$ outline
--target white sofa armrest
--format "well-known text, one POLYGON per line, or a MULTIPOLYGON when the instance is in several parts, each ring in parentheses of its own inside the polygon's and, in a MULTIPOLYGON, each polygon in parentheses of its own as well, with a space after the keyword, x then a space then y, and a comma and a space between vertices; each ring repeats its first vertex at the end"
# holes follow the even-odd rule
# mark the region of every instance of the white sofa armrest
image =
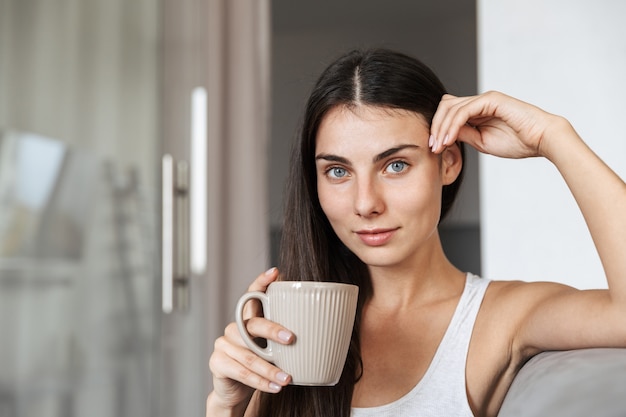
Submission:
POLYGON ((501 407, 498 417, 626 417, 626 349, 583 349, 560 352, 544 352, 534 357, 522 367, 512 384, 501 407))

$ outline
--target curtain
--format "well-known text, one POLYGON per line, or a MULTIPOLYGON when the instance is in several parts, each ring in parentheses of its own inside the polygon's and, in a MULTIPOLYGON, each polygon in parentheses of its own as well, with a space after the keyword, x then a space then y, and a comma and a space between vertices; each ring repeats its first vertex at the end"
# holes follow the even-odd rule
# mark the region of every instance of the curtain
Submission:
POLYGON ((270 109, 270 0, 191 0, 182 3, 190 7, 181 9, 180 2, 164 2, 164 91, 163 128, 166 149, 177 159, 189 159, 189 95, 196 86, 206 87, 208 95, 208 150, 207 271, 192 276, 190 310, 185 314, 172 314, 163 318, 163 366, 160 396, 161 415, 194 416, 203 415, 206 396, 211 389, 211 376, 207 365, 215 339, 222 334, 227 323, 233 320, 236 301, 255 277, 269 267, 269 227, 267 173, 270 109))

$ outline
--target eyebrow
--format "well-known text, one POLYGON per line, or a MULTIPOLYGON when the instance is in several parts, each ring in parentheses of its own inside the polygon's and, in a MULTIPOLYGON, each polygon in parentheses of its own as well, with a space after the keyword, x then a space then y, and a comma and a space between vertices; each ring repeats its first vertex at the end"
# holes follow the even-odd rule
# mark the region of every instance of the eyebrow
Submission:
POLYGON ((374 157, 373 162, 377 162, 403 150, 409 148, 419 148, 419 146, 418 145, 410 144, 406 144, 391 148, 381 153, 374 157))
MULTIPOLYGON (((373 158, 374 163, 378 162, 403 150, 409 148, 419 148, 419 145, 409 144, 404 144, 389 149, 384 151, 373 158)), ((314 160, 324 160, 332 162, 335 162, 347 165, 350 165, 350 161, 343 157, 337 155, 321 153, 316 156, 314 160)))

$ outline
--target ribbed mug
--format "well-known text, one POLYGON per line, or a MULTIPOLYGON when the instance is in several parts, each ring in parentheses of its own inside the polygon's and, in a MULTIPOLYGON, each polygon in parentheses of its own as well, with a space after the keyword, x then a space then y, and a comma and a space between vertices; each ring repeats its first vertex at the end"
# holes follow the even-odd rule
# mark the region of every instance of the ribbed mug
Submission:
POLYGON ((357 285, 330 282, 296 281, 278 281, 270 284, 266 292, 248 292, 239 299, 236 310, 236 320, 240 334, 248 347, 264 359, 274 364, 292 377, 292 385, 334 385, 339 381, 348 352, 355 318, 358 294, 357 285), (262 304, 264 317, 281 325, 293 332, 296 340, 291 344, 285 345, 268 340, 267 347, 261 347, 254 342, 244 326, 243 311, 245 303, 253 299, 258 299, 262 304))

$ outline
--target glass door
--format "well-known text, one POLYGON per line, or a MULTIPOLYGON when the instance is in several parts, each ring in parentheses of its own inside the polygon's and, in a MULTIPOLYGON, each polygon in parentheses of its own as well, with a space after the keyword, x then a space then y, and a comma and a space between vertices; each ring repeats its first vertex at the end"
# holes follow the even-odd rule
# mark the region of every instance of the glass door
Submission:
POLYGON ((214 341, 232 318, 234 304, 254 276, 267 267, 266 154, 269 99, 269 1, 192 0, 178 1, 142 0, 0 0, 0 417, 189 417, 203 415, 206 396, 212 385, 207 361, 214 341))
POLYGON ((3 0, 0 7, 0 417, 136 417, 161 415, 157 398, 161 376, 160 354, 161 348, 161 186, 160 163, 165 145, 161 135, 162 69, 162 4, 153 0, 78 0, 46 1, 3 0))

